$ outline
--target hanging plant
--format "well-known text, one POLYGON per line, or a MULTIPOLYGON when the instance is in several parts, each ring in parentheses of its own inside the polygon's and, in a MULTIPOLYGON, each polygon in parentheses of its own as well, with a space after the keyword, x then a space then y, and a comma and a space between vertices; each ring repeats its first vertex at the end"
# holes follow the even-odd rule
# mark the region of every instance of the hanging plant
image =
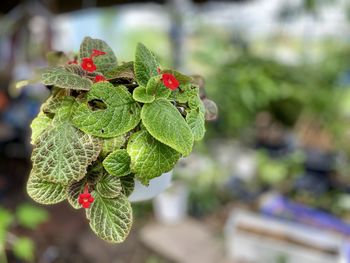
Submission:
MULTIPOLYGON (((51 95, 42 106, 38 115, 32 122, 32 136, 31 141, 34 147, 31 158, 33 166, 27 185, 28 194, 37 202, 44 204, 53 204, 66 200, 76 209, 84 208, 92 230, 101 238, 109 242, 120 243, 126 239, 132 224, 132 210, 128 197, 132 193, 135 179, 148 186, 150 180, 172 170, 179 158, 190 154, 194 141, 201 140, 205 133, 205 108, 199 95, 199 88, 192 78, 173 70, 161 69, 153 53, 140 43, 136 47, 135 61, 119 64, 112 50, 104 41, 86 37, 81 44, 79 54, 74 60, 48 68, 42 75, 42 83, 51 89, 51 95)), ((51 64, 62 59, 56 59, 51 53, 50 57, 51 64)))

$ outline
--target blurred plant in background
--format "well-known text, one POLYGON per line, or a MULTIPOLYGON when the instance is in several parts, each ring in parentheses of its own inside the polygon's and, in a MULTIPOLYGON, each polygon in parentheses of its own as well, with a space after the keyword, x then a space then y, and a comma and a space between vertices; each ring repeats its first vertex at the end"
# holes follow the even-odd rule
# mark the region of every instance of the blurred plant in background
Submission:
POLYGON ((11 211, 1 207, 0 208, 0 262, 4 263, 8 262, 8 257, 14 257, 25 262, 35 262, 35 245, 33 240, 27 235, 32 231, 36 231, 40 224, 41 224, 48 220, 49 216, 47 211, 27 203, 23 203, 17 206, 15 211, 11 211))

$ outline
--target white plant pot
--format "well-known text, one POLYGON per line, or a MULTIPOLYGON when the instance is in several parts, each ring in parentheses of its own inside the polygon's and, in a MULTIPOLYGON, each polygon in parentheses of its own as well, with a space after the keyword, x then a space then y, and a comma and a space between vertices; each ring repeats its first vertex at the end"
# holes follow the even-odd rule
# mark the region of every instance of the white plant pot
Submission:
POLYGON ((186 186, 182 184, 174 184, 168 189, 162 193, 157 196, 153 201, 153 206, 156 219, 161 223, 166 224, 176 224, 181 222, 187 217, 188 197, 188 190, 186 186))
POLYGON ((168 171, 170 172, 165 173, 158 177, 151 180, 150 181, 148 186, 146 186, 142 184, 137 180, 135 180, 135 185, 134 190, 130 196, 129 195, 129 200, 130 202, 134 202, 145 201, 153 198, 161 193, 165 190, 171 185, 172 175, 172 171, 168 171))

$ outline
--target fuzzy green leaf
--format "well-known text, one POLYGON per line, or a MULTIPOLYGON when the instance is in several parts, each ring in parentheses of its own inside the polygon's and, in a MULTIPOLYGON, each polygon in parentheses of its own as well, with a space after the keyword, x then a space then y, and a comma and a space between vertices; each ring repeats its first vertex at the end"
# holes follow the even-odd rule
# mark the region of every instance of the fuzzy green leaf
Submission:
POLYGON ((157 69, 159 66, 158 62, 157 62, 155 57, 152 52, 143 45, 144 44, 139 43, 136 48, 135 60, 134 65, 135 76, 138 83, 142 86, 146 87, 147 85, 148 80, 152 77, 158 75, 158 73, 157 69))
POLYGON ((198 88, 194 88, 191 84, 187 85, 184 85, 174 91, 174 95, 175 99, 178 103, 186 103, 192 98, 190 97, 198 96, 199 91, 198 88))
POLYGON ((196 140, 197 141, 203 139, 203 138, 205 134, 205 118, 204 113, 199 110, 200 109, 194 109, 196 110, 191 110, 186 116, 186 120, 192 132, 195 141, 196 140))
POLYGON ((33 150, 32 156, 33 168, 36 172, 36 176, 50 182, 54 182, 66 185, 73 180, 77 181, 85 176, 87 168, 99 155, 102 145, 100 140, 82 132, 75 128, 70 122, 71 115, 74 108, 75 102, 74 98, 70 97, 65 97, 61 103, 61 107, 57 109, 52 125, 45 130, 39 137, 33 150))
POLYGON ((35 170, 32 170, 31 174, 27 183, 27 191, 30 197, 35 201, 42 204, 53 204, 58 203, 66 199, 67 195, 67 194, 66 190, 64 186, 58 183, 50 182, 43 179, 38 178, 37 174, 35 170))
POLYGON ((114 176, 107 173, 104 173, 102 177, 99 180, 96 185, 96 191, 104 198, 113 198, 117 197, 121 194, 122 190, 122 186, 119 178, 114 176))
POLYGON ((96 136, 106 138, 114 137, 123 134, 132 129, 140 122, 140 105, 134 101, 130 93, 122 86, 115 87, 111 84, 107 82, 100 82, 93 85, 92 89, 88 92, 87 99, 89 101, 98 100, 102 101, 106 105, 106 109, 102 109, 94 110, 89 107, 88 103, 81 103, 76 110, 73 117, 73 121, 74 125, 86 133, 96 136))
POLYGON ((180 157, 180 154, 176 151, 153 138, 147 131, 143 130, 132 135, 127 146, 127 150, 131 158, 131 168, 132 172, 136 174, 136 176, 143 184, 147 185, 150 179, 157 177, 166 172, 170 171, 174 166, 177 161, 180 157))
POLYGON ((162 81, 161 80, 161 76, 159 75, 157 76, 155 76, 150 79, 147 84, 146 89, 147 94, 149 94, 155 97, 156 98, 168 98, 171 93, 171 90, 165 87, 162 81))
POLYGON ((34 118, 30 126, 32 131, 31 138, 31 144, 34 145, 38 137, 50 126, 52 119, 51 119, 46 115, 42 112, 39 112, 39 113, 36 118, 34 118))
POLYGON ((120 194, 117 198, 104 198, 95 191, 93 195, 95 199, 90 208, 86 210, 87 216, 90 221, 90 226, 93 231, 101 238, 106 241, 113 243, 120 243, 124 241, 129 234, 132 223, 132 211, 130 203, 127 198, 124 194, 120 194))
POLYGON ((147 129, 149 133, 159 141, 167 145, 186 156, 190 154, 192 150, 193 142, 193 136, 191 130, 185 120, 176 108, 168 101, 164 99, 159 99, 149 104, 145 104, 142 109, 141 113, 141 117, 144 125, 147 129))
POLYGON ((110 153, 116 150, 121 148, 125 143, 126 142, 126 138, 125 135, 121 135, 116 137, 111 138, 107 138, 103 139, 102 149, 101 154, 101 156, 105 157, 106 156, 110 153))
POLYGON ((118 81, 118 80, 131 82, 135 80, 134 71, 134 63, 132 62, 124 62, 123 64, 115 67, 109 70, 105 75, 106 78, 111 81, 118 81))
POLYGON ((105 55, 101 55, 93 58, 94 63, 96 66, 96 70, 97 72, 101 72, 103 74, 107 73, 109 70, 117 65, 117 59, 113 51, 105 41, 98 39, 94 39, 89 37, 85 37, 80 47, 80 59, 90 57, 93 51, 93 49, 99 50, 106 53, 105 55))
POLYGON ((112 175, 119 177, 124 176, 130 173, 130 164, 131 160, 130 157, 125 149, 121 149, 113 152, 107 156, 103 162, 103 165, 107 172, 112 175))
POLYGON ((92 81, 86 78, 80 76, 67 70, 66 68, 61 66, 62 67, 56 67, 47 69, 42 75, 42 83, 45 85, 52 85, 61 88, 77 90, 87 90, 91 89, 92 81))
POLYGON ((142 86, 140 86, 133 90, 133 96, 134 100, 135 100, 142 103, 150 103, 154 101, 155 97, 156 96, 150 95, 146 92, 146 88, 142 86))
POLYGON ((122 187, 122 191, 124 195, 129 196, 134 190, 135 183, 134 178, 134 174, 129 174, 129 175, 121 177, 120 178, 121 183, 122 187))

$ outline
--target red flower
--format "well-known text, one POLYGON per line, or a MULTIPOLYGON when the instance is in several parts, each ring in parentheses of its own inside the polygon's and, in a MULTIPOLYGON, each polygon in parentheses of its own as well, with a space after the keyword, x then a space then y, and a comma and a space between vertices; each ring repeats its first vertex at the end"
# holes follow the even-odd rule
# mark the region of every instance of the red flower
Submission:
POLYGON ((99 50, 93 49, 92 51, 94 52, 91 54, 91 58, 94 57, 101 56, 99 55, 104 55, 107 53, 99 50))
POLYGON ((106 78, 102 75, 99 75, 95 76, 95 77, 94 81, 97 82, 106 81, 106 78))
POLYGON ((163 75, 162 73, 162 81, 165 86, 171 90, 174 90, 178 88, 179 86, 179 82, 175 77, 173 74, 168 73, 164 73, 163 75))
POLYGON ((83 208, 90 208, 90 204, 94 202, 94 199, 88 191, 88 185, 85 185, 84 192, 81 194, 79 194, 79 198, 78 200, 79 204, 81 204, 83 208))
POLYGON ((94 72, 96 70, 96 66, 91 58, 83 58, 82 60, 81 67, 85 70, 90 72, 94 72))
POLYGON ((157 69, 158 74, 162 73, 161 72, 161 70, 158 66, 157 69))

